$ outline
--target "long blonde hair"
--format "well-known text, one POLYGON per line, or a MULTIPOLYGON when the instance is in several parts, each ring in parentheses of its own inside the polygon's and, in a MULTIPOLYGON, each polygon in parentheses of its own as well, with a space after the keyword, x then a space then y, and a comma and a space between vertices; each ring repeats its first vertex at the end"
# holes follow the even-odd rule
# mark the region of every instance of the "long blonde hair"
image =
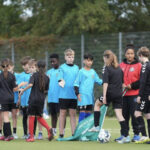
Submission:
POLYGON ((106 50, 105 52, 104 50, 104 55, 102 55, 106 58, 107 58, 106 66, 113 66, 114 68, 118 68, 119 64, 117 58, 117 56, 110 50, 106 50))

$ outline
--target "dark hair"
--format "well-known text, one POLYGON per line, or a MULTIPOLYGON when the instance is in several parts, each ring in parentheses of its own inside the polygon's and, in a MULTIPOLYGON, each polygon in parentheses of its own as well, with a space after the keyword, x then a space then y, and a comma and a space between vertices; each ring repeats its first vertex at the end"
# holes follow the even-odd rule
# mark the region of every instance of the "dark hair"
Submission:
POLYGON ((84 59, 89 59, 93 61, 94 58, 93 57, 91 54, 87 53, 88 54, 84 54, 84 59))
POLYGON ((2 67, 4 71, 3 72, 4 77, 6 80, 8 76, 8 72, 9 60, 10 59, 6 58, 2 60, 1 63, 1 67, 2 67))
POLYGON ((39 73, 39 85, 40 91, 44 92, 45 88, 45 69, 46 65, 45 61, 41 60, 40 59, 37 63, 37 65, 39 73))
POLYGON ((139 48, 139 49, 137 53, 138 56, 142 56, 141 55, 145 57, 148 57, 149 59, 150 54, 150 50, 146 47, 143 47, 139 48))
POLYGON ((132 49, 135 53, 135 49, 133 44, 127 44, 125 49, 125 53, 126 53, 128 49, 132 49))
POLYGON ((26 56, 22 58, 21 61, 21 65, 26 65, 29 61, 31 58, 30 56, 26 56))
POLYGON ((55 53, 54 53, 49 56, 50 60, 52 58, 57 58, 55 59, 59 60, 59 55, 55 53))

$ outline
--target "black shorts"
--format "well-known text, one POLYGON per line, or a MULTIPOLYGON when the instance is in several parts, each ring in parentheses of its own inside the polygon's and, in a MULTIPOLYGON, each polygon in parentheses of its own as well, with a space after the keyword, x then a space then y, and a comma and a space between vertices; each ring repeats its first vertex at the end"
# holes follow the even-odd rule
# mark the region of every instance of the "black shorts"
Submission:
POLYGON ((93 105, 86 105, 84 106, 78 106, 78 110, 81 111, 92 111, 93 109, 93 105))
POLYGON ((12 109, 19 109, 19 105, 18 107, 16 103, 13 103, 12 105, 12 109))
MULTIPOLYGON (((120 97, 114 99, 110 99, 112 98, 108 96, 107 98, 106 96, 107 102, 107 104, 105 105, 109 106, 110 104, 111 103, 112 103, 113 109, 122 109, 123 105, 123 99, 124 98, 120 97)), ((103 96, 100 96, 99 99, 99 101, 103 103, 103 96)))
POLYGON ((59 103, 48 103, 48 110, 49 114, 53 115, 57 115, 59 112, 59 103))
POLYGON ((150 113, 150 101, 148 100, 148 96, 144 98, 141 98, 141 103, 137 105, 137 106, 136 110, 141 112, 146 113, 144 114, 150 113))
POLYGON ((12 107, 13 104, 0 104, 0 111, 3 111, 1 112, 6 111, 10 111, 10 113, 13 108, 12 107))
POLYGON ((77 109, 77 100, 75 99, 59 99, 59 103, 60 109, 77 109))
POLYGON ((33 105, 29 105, 28 108, 28 115, 35 116, 41 116, 42 118, 43 112, 43 106, 33 105))

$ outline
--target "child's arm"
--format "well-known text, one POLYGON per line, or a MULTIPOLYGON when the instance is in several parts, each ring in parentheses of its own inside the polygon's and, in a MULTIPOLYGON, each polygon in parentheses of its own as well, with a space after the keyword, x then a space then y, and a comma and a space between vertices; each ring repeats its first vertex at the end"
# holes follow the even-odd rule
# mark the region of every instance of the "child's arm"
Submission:
POLYGON ((65 84, 65 80, 63 78, 63 70, 64 69, 60 68, 58 78, 58 83, 60 87, 64 88, 65 84))
POLYGON ((99 84, 97 85, 102 85, 103 82, 102 79, 101 80, 96 72, 95 73, 95 83, 99 84))

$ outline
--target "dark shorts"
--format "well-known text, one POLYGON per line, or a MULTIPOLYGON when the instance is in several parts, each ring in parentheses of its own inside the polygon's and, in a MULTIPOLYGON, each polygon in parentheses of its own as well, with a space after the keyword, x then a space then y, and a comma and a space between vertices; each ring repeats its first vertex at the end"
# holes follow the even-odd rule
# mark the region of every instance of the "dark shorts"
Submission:
POLYGON ((84 106, 78 106, 78 110, 81 111, 92 111, 93 109, 93 105, 86 105, 84 106))
POLYGON ((48 103, 48 110, 49 114, 53 115, 57 115, 59 112, 59 103, 48 103))
POLYGON ((148 100, 148 96, 144 98, 141 98, 141 103, 137 105, 136 111, 139 111, 145 113, 145 114, 150 113, 150 101, 148 100))
POLYGON ((10 111, 10 113, 13 108, 12 107, 13 104, 0 104, 0 111, 3 111, 1 112, 6 111, 10 111))
POLYGON ((12 105, 12 109, 19 109, 19 105, 18 107, 16 103, 13 103, 12 105))
POLYGON ((59 99, 59 103, 60 109, 77 109, 77 100, 75 99, 59 99))
MULTIPOLYGON (((112 103, 113 109, 122 109, 123 105, 123 99, 124 98, 120 97, 114 99, 110 99, 112 98, 110 97, 105 98, 107 99, 107 104, 105 105, 109 106, 110 104, 111 103, 112 103)), ((100 102, 103 103, 103 96, 100 96, 99 99, 100 102)))
POLYGON ((41 116, 42 118, 43 112, 43 106, 33 105, 29 105, 28 108, 28 115, 35 116, 41 116))

